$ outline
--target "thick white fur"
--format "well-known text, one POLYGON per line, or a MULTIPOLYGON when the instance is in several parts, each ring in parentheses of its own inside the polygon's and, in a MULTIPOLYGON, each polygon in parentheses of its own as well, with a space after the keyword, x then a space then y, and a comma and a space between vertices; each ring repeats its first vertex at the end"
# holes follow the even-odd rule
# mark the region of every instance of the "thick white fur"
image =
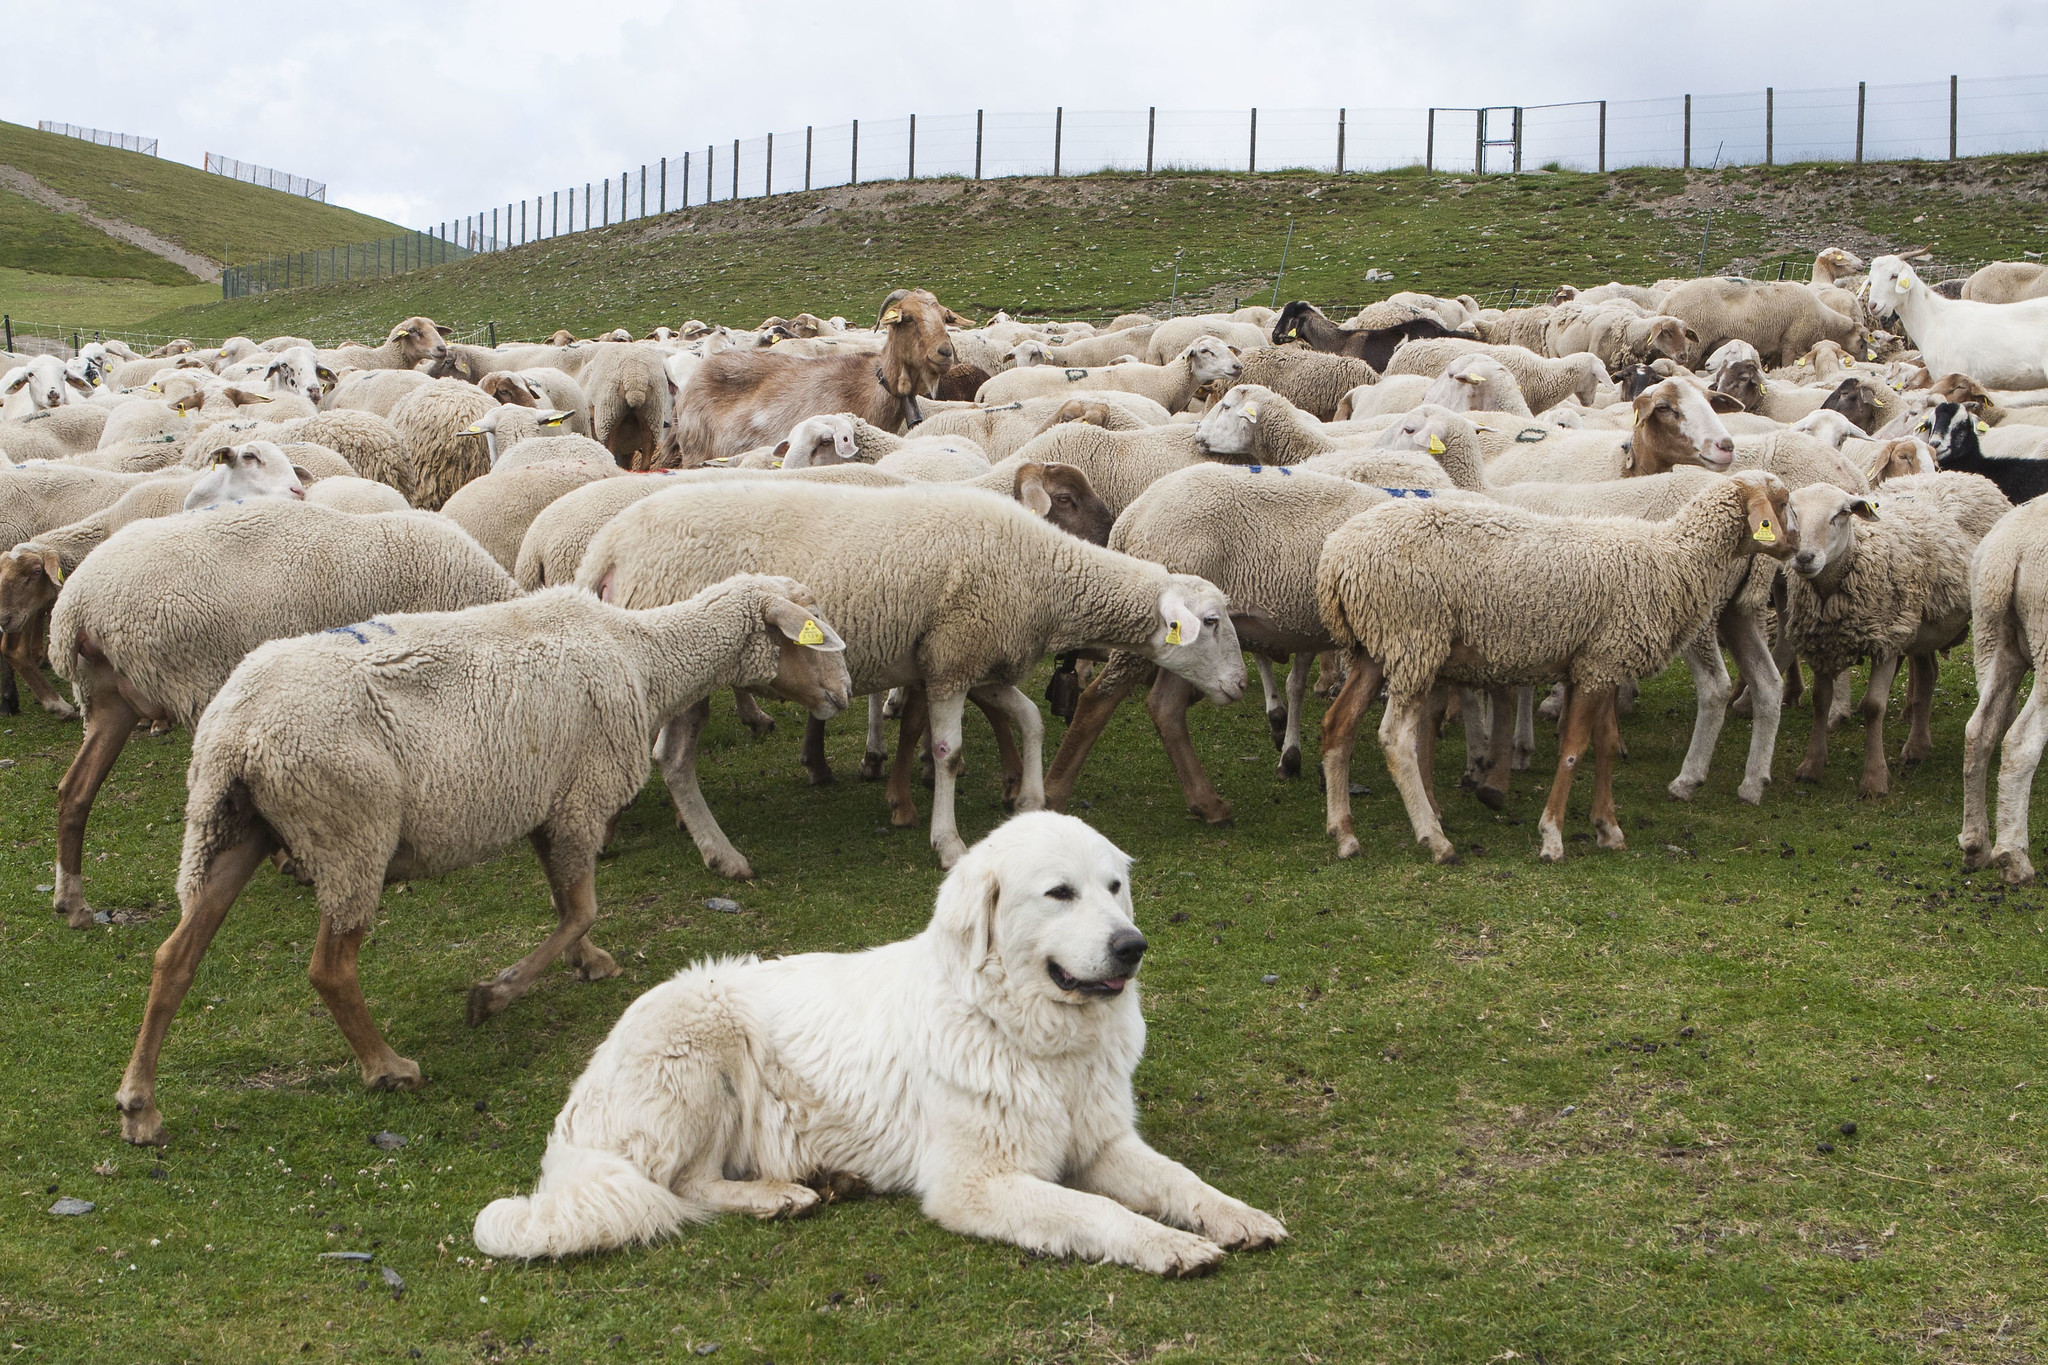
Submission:
POLYGON ((1111 935, 1132 929, 1128 855, 1076 818, 1039 811, 1013 818, 969 851, 941 885, 932 922, 918 937, 856 954, 807 954, 763 963, 751 957, 700 962, 633 1002, 597 1052, 557 1119, 532 1196, 495 1200, 475 1220, 475 1244, 491 1256, 556 1257, 646 1241, 729 1211, 768 1217, 806 1212, 820 1197, 806 1182, 850 1174, 880 1192, 916 1193, 928 1214, 952 1230, 1054 1254, 1118 1262, 1164 1276, 1204 1272, 1230 1248, 1264 1247, 1287 1236, 1279 1221, 1210 1187, 1136 1134, 1131 1077, 1143 1050, 1144 1026, 1133 982, 1109 998, 1059 989, 1048 962, 1086 983, 1124 971, 1109 953, 1111 935))

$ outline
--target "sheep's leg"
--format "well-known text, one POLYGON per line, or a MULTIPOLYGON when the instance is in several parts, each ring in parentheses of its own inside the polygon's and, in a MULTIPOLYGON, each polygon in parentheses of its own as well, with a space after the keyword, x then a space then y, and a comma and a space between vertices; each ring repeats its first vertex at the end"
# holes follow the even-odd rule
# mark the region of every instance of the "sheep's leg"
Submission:
POLYGON ((587 935, 595 920, 594 859, 556 856, 550 851, 542 855, 558 917, 558 925, 539 946, 516 963, 498 972, 493 979, 473 985, 467 999, 466 1020, 473 1028, 498 1013, 529 990, 542 972, 587 935))
POLYGON ((1232 805, 1216 791, 1193 748, 1186 714, 1196 695, 1193 686, 1185 679, 1169 671, 1160 670, 1147 697, 1147 708, 1176 774, 1188 810, 1210 825, 1228 824, 1232 818, 1232 805))
POLYGON ((423 1083, 418 1064, 396 1053, 376 1028, 361 990, 357 967, 360 947, 369 930, 367 925, 345 934, 334 932, 330 916, 323 912, 308 968, 308 976, 357 1059, 365 1087, 374 1091, 411 1090, 423 1083))
POLYGON ((19 703, 15 669, 9 661, 4 650, 0 650, 0 715, 19 715, 19 703))
POLYGON ((1561 730, 1559 762, 1543 813, 1539 820, 1540 860, 1557 863, 1565 856, 1560 824, 1566 813, 1571 785, 1582 756, 1589 744, 1597 718, 1599 701, 1604 692, 1591 692, 1579 686, 1568 686, 1566 690, 1564 720, 1561 730))
POLYGON ((1299 776, 1301 769, 1301 724, 1305 703, 1311 654, 1303 651, 1293 656, 1286 685, 1286 720, 1281 742, 1281 756, 1277 771, 1280 776, 1294 778, 1299 776))
POLYGON ((707 698, 674 717, 664 729, 657 747, 657 756, 677 814, 677 823, 688 830, 709 869, 720 876, 750 880, 753 874, 749 863, 727 839, 702 794, 695 765, 697 745, 711 706, 707 698))
MULTIPOLYGON (((41 662, 46 653, 43 629, 37 627, 25 631, 10 633, 0 638, 0 648, 4 648, 7 660, 15 674, 26 684, 41 706, 52 715, 68 720, 78 718, 78 710, 62 696, 41 670, 41 662)), ((18 713, 18 695, 7 714, 18 713)))
POLYGON ((1287 721, 1286 704, 1281 700, 1275 676, 1273 660, 1262 654, 1255 654, 1253 661, 1261 686, 1265 712, 1275 749, 1284 749, 1287 721))
POLYGON ((1590 816, 1596 832, 1596 843, 1603 848, 1619 850, 1625 847, 1625 837, 1619 823, 1613 799, 1612 782, 1614 762, 1622 747, 1618 721, 1619 704, 1615 692, 1609 690, 1596 699, 1595 713, 1592 719, 1595 759, 1595 786, 1590 816))
POLYGON ((1342 686, 1349 660, 1337 651, 1322 651, 1318 656, 1318 680, 1316 688, 1317 695, 1326 699, 1335 698, 1342 686))
POLYGON ((1015 686, 984 686, 970 690, 969 696, 988 717, 1002 758, 1006 806, 1013 811, 1032 811, 1045 809, 1045 789, 1043 777, 1043 718, 1036 705, 1015 686), (1021 744, 1011 736, 1010 726, 1015 725, 1021 744))
POLYGON ((1804 687, 1800 661, 1790 645, 1781 640, 1773 649, 1773 657, 1778 667, 1783 683, 1782 703, 1786 706, 1796 705, 1803 696, 1804 687))
MULTIPOLYGON (((1827 717, 1831 709, 1834 689, 1834 677, 1816 670, 1813 688, 1813 723, 1806 756, 1795 772, 1795 780, 1805 782, 1819 782, 1825 767, 1829 729, 1827 723, 1827 717)), ((1799 662, 1795 659, 1792 668, 1797 671, 1799 662)))
POLYGON ((1858 790, 1859 798, 1881 797, 1888 794, 1888 765, 1884 749, 1883 730, 1893 682, 1900 660, 1898 655, 1880 655, 1872 658, 1870 680, 1860 706, 1865 728, 1865 754, 1864 767, 1858 790))
MULTIPOLYGON (((1403 800, 1416 840, 1429 848, 1433 861, 1442 864, 1456 861, 1455 849, 1443 831, 1431 789, 1433 783, 1431 770, 1422 764, 1423 742, 1433 708, 1430 692, 1401 696, 1391 694, 1378 734, 1391 776, 1403 800)), ((1327 775, 1334 791, 1340 780, 1348 783, 1348 772, 1327 775)))
POLYGON ((755 697, 740 688, 733 691, 738 719, 745 724, 756 738, 766 737, 774 731, 776 723, 772 715, 766 712, 755 697))
POLYGON ((111 669, 94 680, 81 746, 58 786, 58 857, 54 880, 54 909, 66 915, 68 926, 81 929, 93 923, 93 913, 82 892, 83 843, 88 817, 100 787, 134 731, 141 714, 121 693, 111 669))
POLYGON ((889 690, 882 705, 882 714, 884 719, 900 719, 906 701, 906 690, 899 686, 889 690))
POLYGON ((1087 757, 1119 705, 1137 684, 1147 681, 1154 666, 1142 656, 1118 650, 1107 666, 1080 691, 1074 714, 1045 778, 1047 808, 1064 812, 1087 757))
POLYGON ((1512 723, 1510 718, 1515 708, 1515 688, 1495 687, 1487 692, 1488 724, 1488 742, 1485 765, 1480 774, 1476 795, 1483 805, 1497 811, 1505 808, 1512 755, 1512 723))
POLYGON ((872 692, 867 699, 867 727, 865 744, 859 774, 863 781, 873 781, 882 777, 888 761, 888 751, 885 722, 892 715, 889 709, 890 701, 896 694, 892 692, 886 695, 872 692))
POLYGON ((1760 621, 1751 611, 1736 611, 1727 622, 1727 638, 1744 680, 1754 680, 1752 691, 1752 730, 1743 779, 1736 792, 1740 801, 1758 805, 1769 782, 1782 713, 1782 685, 1760 621))
POLYGON ((183 897, 180 921, 154 954, 149 999, 131 1058, 116 1096, 125 1141, 140 1145, 162 1145, 162 1119, 155 1102, 155 1083, 159 1056, 167 1031, 194 979, 199 964, 235 899, 278 844, 267 827, 258 827, 240 842, 218 852, 189 882, 191 893, 183 897))
POLYGON ((1711 629, 1689 643, 1682 652, 1696 690, 1696 713, 1690 743, 1679 774, 1668 784, 1667 791, 1677 800, 1689 800, 1705 780, 1725 719, 1733 686, 1715 633, 1711 629))
POLYGON ((934 770, 933 812, 931 831, 931 843, 943 868, 950 870, 967 851, 958 833, 955 817, 957 779, 962 769, 962 722, 966 697, 964 693, 933 697, 927 693, 926 705, 929 712, 934 770))
MULTIPOLYGON (((1965 729, 1964 776, 1964 816, 1959 842, 1965 857, 1965 867, 1982 868, 1993 856, 1987 806, 1987 784, 1992 755, 1999 741, 2012 725, 2019 687, 2028 666, 2028 657, 2008 624, 2000 623, 1996 640, 1978 640, 1979 656, 1989 656, 1978 675, 1979 701, 1965 729)), ((2030 793, 2033 771, 2030 765, 2022 775, 2022 793, 2030 793)), ((2024 858, 2025 819, 2018 822, 2023 835, 2020 857, 2024 858)), ((2001 791, 2001 817, 2005 799, 2001 791)), ((2036 694, 2042 689, 2037 678, 2036 694)), ((2008 746, 2008 766, 2012 749, 2008 746)))
POLYGON ((802 742, 800 760, 807 773, 811 786, 832 785, 834 778, 825 749, 825 722, 813 716, 806 718, 805 734, 802 742))
MULTIPOLYGON (((608 979, 619 974, 621 970, 609 953, 593 943, 587 931, 584 936, 572 942, 564 952, 564 958, 584 982, 608 979)), ((552 841, 545 831, 537 829, 529 834, 529 841, 544 868, 551 866, 554 855, 552 841)), ((551 887, 550 898, 559 918, 561 912, 559 901, 551 887)))
MULTIPOLYGON (((2032 881, 2035 872, 2028 856, 2029 806, 2034 776, 2048 742, 2048 686, 2038 672, 2028 702, 2004 738, 2003 755, 1999 778, 1996 843, 1989 860, 2000 867, 2006 883, 2016 885, 2032 881)), ((1987 735, 1984 747, 1988 750, 1991 738, 1987 735)))
POLYGON ((1826 722, 1831 732, 1845 723, 1850 713, 1854 682, 1854 669, 1843 669, 1836 677, 1832 705, 1826 722))
POLYGON ((1490 745, 1491 718, 1488 713, 1486 701, 1476 689, 1461 686, 1456 690, 1465 743, 1465 761, 1458 785, 1465 790, 1476 790, 1485 772, 1490 745))
POLYGON ((1436 752, 1452 692, 1448 685, 1438 684, 1430 690, 1428 704, 1417 738, 1417 760, 1420 771, 1424 777, 1431 807, 1440 825, 1443 810, 1434 790, 1436 752))
POLYGON ((1937 678, 1936 660, 1932 654, 1913 655, 1909 661, 1908 717, 1909 733, 1901 753, 1901 761, 1907 765, 1915 765, 1929 758, 1933 751, 1931 735, 1931 705, 1937 678))
POLYGON ((1350 792, 1350 765, 1358 731, 1365 711, 1377 693, 1383 674, 1376 662, 1362 655, 1349 671, 1342 687, 1323 717, 1321 743, 1326 805, 1326 832, 1337 840, 1337 855, 1340 859, 1355 856, 1361 848, 1354 832, 1350 792))
POLYGON ((902 828, 914 825, 918 820, 911 781, 911 770, 919 740, 927 726, 927 706, 922 683, 905 688, 896 749, 885 794, 889 806, 891 826, 902 828))
POLYGON ((1515 688, 1515 711, 1512 770, 1525 771, 1530 768, 1534 750, 1534 689, 1530 685, 1515 688))

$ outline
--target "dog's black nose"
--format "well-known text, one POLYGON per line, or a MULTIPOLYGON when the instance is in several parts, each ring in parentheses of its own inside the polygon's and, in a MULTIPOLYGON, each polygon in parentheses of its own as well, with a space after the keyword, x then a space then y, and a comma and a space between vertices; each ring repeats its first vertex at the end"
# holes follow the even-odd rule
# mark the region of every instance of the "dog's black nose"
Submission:
POLYGON ((1135 968, 1148 947, 1147 939, 1133 927, 1116 931, 1109 939, 1109 953, 1117 964, 1128 971, 1135 968))

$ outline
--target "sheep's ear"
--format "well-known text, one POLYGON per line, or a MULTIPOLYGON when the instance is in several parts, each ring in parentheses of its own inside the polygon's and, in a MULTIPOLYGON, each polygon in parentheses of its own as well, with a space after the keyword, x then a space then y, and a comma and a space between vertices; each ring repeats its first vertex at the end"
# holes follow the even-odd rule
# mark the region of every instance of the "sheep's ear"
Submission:
POLYGON ((1243 352, 1237 345, 1230 345, 1226 348, 1232 356, 1241 358, 1243 352))
POLYGON ((1045 465, 1031 461, 1019 467, 1015 481, 1015 499, 1035 516, 1044 517, 1051 511, 1052 501, 1044 486, 1045 465))
POLYGON ((26 368, 22 368, 4 384, 4 388, 0 388, 0 392, 11 394, 19 390, 27 384, 32 376, 26 368))
POLYGON ((448 326, 435 324, 435 329, 440 336, 444 339, 451 337, 453 334, 453 329, 448 326))
POLYGON ((774 448, 772 455, 779 462, 786 458, 790 448, 790 443, 786 438, 774 448))
POLYGON ((1717 390, 1711 390, 1708 395, 1709 404, 1717 414, 1726 415, 1745 411, 1740 401, 1732 396, 1717 390))
POLYGON ((539 413, 539 425, 547 427, 558 427, 573 415, 569 412, 549 409, 539 413))
POLYGON ((94 386, 91 381, 84 377, 67 371, 65 377, 67 383, 84 393, 90 393, 94 386))
POLYGON ((51 584, 61 586, 64 582, 66 577, 58 550, 53 547, 44 547, 41 551, 41 563, 43 569, 51 584))
POLYGON ((1863 496, 1855 496, 1849 499, 1848 509, 1857 516, 1866 520, 1874 521, 1880 519, 1877 499, 1863 496))
POLYGON ((269 395, 258 394, 235 387, 229 387, 224 393, 236 407, 257 404, 266 404, 273 401, 269 395))
POLYGON ((1153 646, 1189 646, 1197 642, 1202 629, 1201 617, 1186 603, 1177 586, 1169 586, 1162 595, 1160 602, 1161 625, 1153 636, 1153 646))
POLYGON ((829 625, 817 619, 815 613, 786 598, 772 596, 767 603, 764 614, 766 621, 788 641, 822 652, 842 652, 846 644, 829 625))
POLYGON ((290 466, 293 474, 298 480, 302 486, 309 486, 317 482, 316 476, 302 466, 295 464, 290 466))

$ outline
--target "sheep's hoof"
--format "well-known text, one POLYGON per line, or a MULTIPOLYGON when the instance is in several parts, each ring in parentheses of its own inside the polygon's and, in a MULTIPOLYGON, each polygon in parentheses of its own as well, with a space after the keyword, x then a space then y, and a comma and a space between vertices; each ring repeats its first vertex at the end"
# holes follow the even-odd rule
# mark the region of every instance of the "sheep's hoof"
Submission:
POLYGON ((1672 799, 1680 801, 1690 801, 1701 784, 1697 781, 1681 777, 1672 780, 1667 786, 1667 791, 1672 799))
MULTIPOLYGON (((465 1015, 467 1025, 477 1027, 506 1008, 515 997, 500 980, 474 985, 467 996, 465 1015)), ((379 1088, 374 1078, 366 1077, 364 1082, 374 1088, 379 1088)), ((413 1071, 417 1079, 417 1067, 413 1071)))
POLYGON ((828 765, 820 765, 816 767, 805 766, 809 784, 815 787, 821 787, 833 785, 835 779, 832 771, 828 765))
POLYGON ((618 976, 622 970, 608 952, 585 943, 581 956, 574 965, 579 980, 593 982, 618 976))
POLYGON ((1795 772, 1794 777, 1796 782, 1807 783, 1819 783, 1823 769, 1819 766, 1803 762, 1795 772))
POLYGON ((1768 778, 1754 783, 1746 782, 1739 786, 1737 790, 1738 800, 1748 805, 1760 806, 1768 778))
POLYGON ((1286 730, 1287 712, 1284 708, 1277 708, 1266 713, 1273 744, 1276 750, 1284 747, 1286 730))
POLYGON ((1494 786, 1483 784, 1476 788, 1477 799, 1490 810, 1498 811, 1503 810, 1507 802, 1507 792, 1494 786))
POLYGON ((1456 865, 1462 861, 1455 848, 1448 839, 1439 836, 1425 841, 1429 845, 1432 862, 1438 865, 1456 865))
POLYGON ((1458 785, 1461 790, 1474 791, 1480 786, 1482 779, 1482 772, 1468 768, 1461 773, 1458 780, 1458 785))
POLYGON ((1964 865, 1967 870, 1975 870, 1983 868, 1994 861, 1992 851, 1986 847, 1981 834, 1973 835, 1966 833, 1958 841, 1964 857, 1964 865))
POLYGON ((1932 756, 1931 744, 1924 742, 1915 743, 1909 742, 1901 752, 1901 763, 1908 767, 1916 766, 1932 756))
POLYGON ((0 716, 14 716, 20 713, 18 695, 14 694, 11 687, 6 694, 0 694, 0 716))
MULTIPOLYGON (((373 1073, 366 1071, 364 1077, 365 1087, 374 1092, 412 1091, 423 1085, 422 1073, 417 1063, 409 1059, 394 1056, 381 1070, 373 1073)), ((473 1019, 472 1023, 481 1022, 473 1019)))
POLYGON ((63 912, 66 916, 67 927, 74 929, 85 929, 93 927, 95 923, 95 912, 82 901, 72 907, 64 908, 63 912))
POLYGON ((2035 875, 2034 869, 2024 850, 2015 849, 1994 855, 1994 860, 2000 864, 2002 878, 2006 884, 2016 886, 2031 883, 2035 875))
MULTIPOLYGON (((80 712, 76 707, 61 701, 43 704, 49 714, 61 720, 75 720, 79 718, 80 712)), ((7 712, 7 714, 19 714, 18 705, 14 710, 7 712)))
POLYGON ((1348 859, 1357 855, 1360 851, 1361 846, 1359 841, 1352 833, 1345 833, 1338 836, 1336 857, 1340 859, 1348 859))
POLYGON ((1618 825, 1611 823, 1596 823, 1596 844, 1603 849, 1620 850, 1626 847, 1624 833, 1618 825))
MULTIPOLYGON (((160 737, 170 734, 175 727, 167 720, 158 720, 150 722, 149 731, 150 737, 160 737)), ((75 718, 77 714, 75 710, 64 718, 75 718)))
POLYGON ((905 803, 900 806, 892 803, 890 810, 890 824, 896 828, 908 828, 916 825, 920 821, 914 803, 905 803))
POLYGON ((1858 783, 1858 798, 1866 800, 1888 797, 1888 777, 1881 776, 1874 778, 1867 776, 1858 783))
POLYGON ((1298 778, 1302 770, 1301 754, 1298 746, 1290 746, 1282 750, 1277 770, 1279 776, 1287 778, 1298 778))
POLYGON ((886 754, 869 751, 864 753, 860 763, 859 776, 862 781, 879 781, 884 775, 888 759, 886 754))
POLYGON ((774 717, 763 712, 757 716, 741 718, 755 738, 764 738, 773 733, 777 725, 774 717))
POLYGON ((1549 863, 1561 862, 1564 858, 1564 846, 1560 831, 1554 826, 1545 823, 1539 828, 1540 844, 1538 855, 1540 860, 1549 863))
POLYGON ((153 1102, 147 1102, 133 1111, 124 1108, 121 1115, 122 1137, 128 1143, 140 1146, 164 1146, 167 1142, 164 1132, 160 1113, 153 1102))
POLYGON ((704 857, 707 869, 716 875, 733 880, 752 880, 754 875, 749 862, 735 851, 729 853, 709 854, 704 857))
POLYGON ((1513 754, 1510 764, 1511 771, 1520 771, 1525 772, 1530 769, 1534 751, 1517 749, 1513 754))
POLYGON ((934 841, 933 845, 941 868, 950 871, 965 855, 966 847, 957 835, 949 835, 934 841))

